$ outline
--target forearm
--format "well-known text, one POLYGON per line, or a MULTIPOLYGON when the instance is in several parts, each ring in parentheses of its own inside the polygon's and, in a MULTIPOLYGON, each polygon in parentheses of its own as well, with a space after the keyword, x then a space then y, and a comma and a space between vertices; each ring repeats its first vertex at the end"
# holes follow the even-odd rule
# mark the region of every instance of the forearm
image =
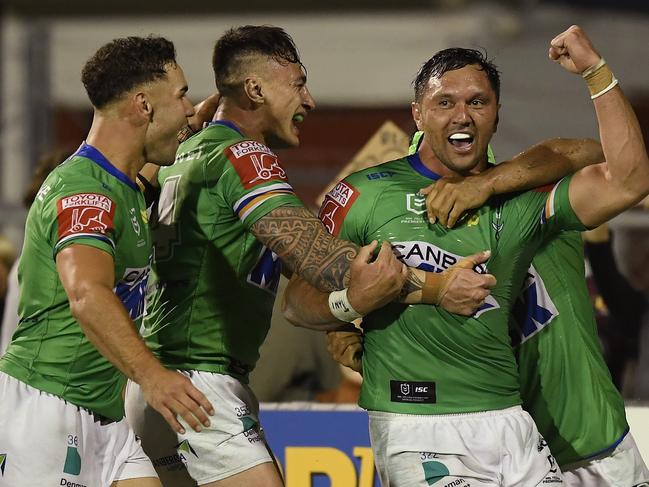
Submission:
POLYGON ((397 301, 406 304, 438 304, 438 300, 433 293, 425 293, 425 287, 428 279, 429 286, 433 285, 438 287, 441 283, 437 281, 441 278, 441 274, 437 273, 430 273, 414 268, 409 268, 409 272, 407 280, 397 301))
POLYGON ((342 327, 347 327, 348 323, 340 321, 334 317, 329 307, 328 299, 329 293, 322 292, 312 286, 307 282, 299 277, 294 276, 289 283, 286 290, 282 304, 282 311, 287 320, 294 325, 315 330, 325 331, 336 330, 342 327))
POLYGON ((641 130, 635 114, 631 106, 618 86, 593 101, 598 121, 602 146, 605 156, 607 168, 612 184, 628 193, 631 203, 638 201, 649 192, 649 159, 647 155, 641 130))
POLYGON ((254 224, 252 230, 256 238, 278 255, 284 264, 292 271, 320 290, 328 292, 344 288, 349 284, 349 269, 350 263, 358 253, 358 247, 350 242, 337 239, 328 233, 321 222, 305 208, 289 207, 282 207, 272 211, 254 224))
POLYGON ((142 379, 148 372, 162 367, 158 361, 147 347, 137 332, 133 323, 122 304, 112 290, 104 286, 98 285, 88 285, 70 297, 70 305, 73 315, 77 320, 86 336, 99 352, 124 374, 135 382, 140 383, 142 379))
MULTIPOLYGON (((328 331, 337 330, 348 325, 347 322, 338 320, 333 314, 329 305, 329 293, 320 291, 301 278, 294 276, 289 283, 282 304, 282 310, 286 318, 294 325, 312 329, 328 331)), ((432 293, 426 293, 424 289, 426 282, 430 285, 434 279, 436 285, 441 278, 441 274, 432 273, 427 282, 426 278, 428 273, 418 269, 409 268, 409 275, 404 286, 396 301, 407 304, 420 304, 426 302, 430 304, 436 304, 437 297, 432 293)), ((365 314, 375 310, 364 307, 365 314)))
POLYGON ((649 192, 649 162, 637 119, 619 87, 617 86, 594 100, 606 163, 585 168, 574 175, 570 183, 569 194, 571 206, 582 223, 589 228, 594 228, 642 200, 649 192))
POLYGON ((602 162, 605 158, 601 146, 597 141, 590 139, 568 139, 556 138, 545 140, 535 145, 511 159, 500 164, 483 173, 486 185, 491 189, 491 194, 501 194, 510 192, 523 191, 555 182, 565 176, 586 166, 602 162))

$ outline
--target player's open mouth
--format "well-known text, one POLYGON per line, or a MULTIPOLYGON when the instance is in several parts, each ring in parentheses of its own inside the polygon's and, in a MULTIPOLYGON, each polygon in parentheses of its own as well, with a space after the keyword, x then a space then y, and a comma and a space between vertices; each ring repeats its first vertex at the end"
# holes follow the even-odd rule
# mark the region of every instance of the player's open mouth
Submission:
POLYGON ((292 121, 293 129, 296 134, 300 133, 299 132, 298 126, 296 125, 301 123, 304 121, 305 115, 301 113, 298 113, 293 116, 292 121))
POLYGON ((448 137, 448 142, 452 145, 457 149, 462 152, 470 151, 472 147, 474 139, 473 135, 466 133, 454 133, 448 137))

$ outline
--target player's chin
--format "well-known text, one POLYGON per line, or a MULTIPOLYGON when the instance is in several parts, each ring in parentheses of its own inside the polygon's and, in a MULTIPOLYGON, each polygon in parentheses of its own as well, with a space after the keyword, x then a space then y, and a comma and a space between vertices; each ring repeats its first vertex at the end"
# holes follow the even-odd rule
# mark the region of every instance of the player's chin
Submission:
POLYGON ((446 166, 459 173, 463 173, 468 172, 472 170, 478 165, 479 159, 466 155, 462 156, 454 155, 448 158, 450 163, 446 166))
POLYGON ((294 148, 299 146, 300 142, 299 138, 296 134, 290 133, 285 133, 278 137, 273 146, 275 148, 281 149, 286 148, 294 148))
POLYGON ((152 160, 146 161, 161 166, 169 166, 173 164, 175 160, 176 154, 177 149, 179 145, 177 141, 175 141, 168 146, 156 153, 152 160))

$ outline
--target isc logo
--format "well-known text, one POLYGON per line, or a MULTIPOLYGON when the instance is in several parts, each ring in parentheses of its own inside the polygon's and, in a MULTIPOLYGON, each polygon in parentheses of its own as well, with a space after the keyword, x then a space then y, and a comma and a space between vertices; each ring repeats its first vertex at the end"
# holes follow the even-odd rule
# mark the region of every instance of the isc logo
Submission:
POLYGON ((391 177, 394 175, 394 171, 382 171, 384 172, 379 172, 367 174, 366 176, 368 180, 374 180, 391 177))
POLYGON ((427 393, 428 391, 428 386, 416 386, 415 389, 415 393, 427 393))

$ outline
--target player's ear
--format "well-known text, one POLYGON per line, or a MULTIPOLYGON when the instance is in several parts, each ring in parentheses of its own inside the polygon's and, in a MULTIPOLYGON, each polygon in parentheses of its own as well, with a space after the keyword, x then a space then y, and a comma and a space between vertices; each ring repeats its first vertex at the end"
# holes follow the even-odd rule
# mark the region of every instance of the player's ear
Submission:
POLYGON ((246 78, 245 77, 243 88, 244 86, 244 92, 247 98, 252 102, 258 104, 264 104, 264 93, 262 89, 262 81, 259 77, 255 76, 251 76, 246 78))
POLYGON ((421 108, 419 103, 415 101, 411 102, 411 109, 413 120, 414 120, 418 130, 424 130, 422 129, 421 118, 421 108))
POLYGON ((154 111, 153 106, 146 92, 136 92, 132 99, 136 116, 140 119, 148 120, 149 122, 152 120, 154 111))

